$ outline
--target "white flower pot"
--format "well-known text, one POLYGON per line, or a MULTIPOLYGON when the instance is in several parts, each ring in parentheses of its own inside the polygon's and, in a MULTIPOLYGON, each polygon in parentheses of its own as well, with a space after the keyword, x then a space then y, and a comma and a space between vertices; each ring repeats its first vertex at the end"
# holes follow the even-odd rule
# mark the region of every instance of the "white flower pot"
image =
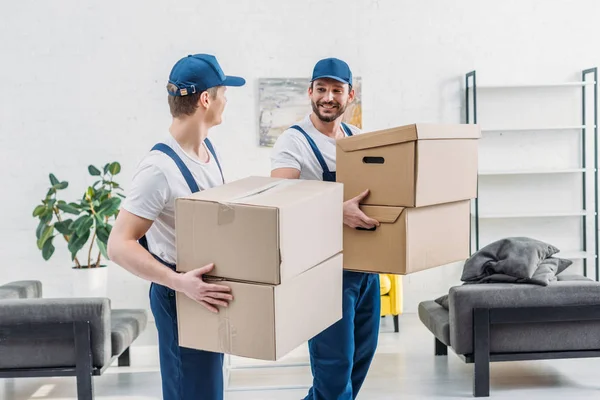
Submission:
POLYGON ((72 268, 73 290, 73 297, 107 297, 108 268, 105 264, 97 268, 72 268))

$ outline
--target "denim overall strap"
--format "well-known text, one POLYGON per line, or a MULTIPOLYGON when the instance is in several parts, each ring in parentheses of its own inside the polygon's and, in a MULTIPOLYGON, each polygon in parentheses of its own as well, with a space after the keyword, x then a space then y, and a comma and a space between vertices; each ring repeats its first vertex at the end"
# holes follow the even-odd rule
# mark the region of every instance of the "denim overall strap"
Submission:
MULTIPOLYGON (((167 145, 163 143, 158 143, 150 150, 157 150, 162 152, 169 156, 175 163, 179 169, 187 183, 192 193, 198 192, 199 188, 192 174, 189 169, 182 160, 172 148, 167 145)), ((149 251, 149 249, 146 236, 145 235, 138 240, 142 247, 149 251)), ((208 150, 212 149, 212 145, 207 144, 208 150)), ((215 150, 213 149, 211 153, 215 150)))
POLYGON ((342 122, 341 125, 343 129, 347 136, 353 136, 353 135, 350 129, 346 124, 342 122))
POLYGON ((323 174, 330 174, 329 169, 321 153, 313 139, 300 127, 297 125, 290 127, 297 130, 304 135, 312 149, 312 150, 323 170, 323 174))
POLYGON ((219 168, 221 176, 223 183, 225 183, 224 176, 222 171, 221 166, 218 159, 214 148, 212 144, 208 138, 204 138, 206 139, 204 141, 208 149, 211 153, 215 160, 219 168))

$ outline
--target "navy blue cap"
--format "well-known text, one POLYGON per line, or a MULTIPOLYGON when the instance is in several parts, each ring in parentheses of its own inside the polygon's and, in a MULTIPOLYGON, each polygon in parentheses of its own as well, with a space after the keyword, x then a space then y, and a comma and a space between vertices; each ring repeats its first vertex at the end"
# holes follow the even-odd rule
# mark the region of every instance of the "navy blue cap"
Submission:
POLYGON ((178 87, 176 92, 168 91, 171 96, 184 96, 195 93, 199 93, 216 86, 243 86, 246 82, 244 78, 233 76, 226 76, 223 72, 217 60, 213 55, 205 54, 194 54, 180 59, 172 68, 168 81, 178 87))
POLYGON ((352 85, 352 73, 347 63, 337 58, 327 58, 317 62, 314 68, 311 82, 318 79, 325 78, 331 78, 347 84, 352 85))

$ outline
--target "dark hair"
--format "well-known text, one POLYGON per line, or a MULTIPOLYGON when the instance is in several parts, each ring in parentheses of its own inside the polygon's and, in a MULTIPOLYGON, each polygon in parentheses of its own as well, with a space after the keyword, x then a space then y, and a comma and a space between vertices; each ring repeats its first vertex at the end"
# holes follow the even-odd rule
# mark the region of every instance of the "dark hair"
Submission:
MULTIPOLYGON (((190 116, 194 114, 198 106, 198 101, 202 92, 186 95, 188 96, 176 96, 168 95, 168 102, 171 115, 176 118, 186 115, 190 116)), ((216 97, 218 89, 217 87, 213 87, 206 90, 212 100, 216 97)), ((173 92, 177 91, 179 89, 174 85, 170 83, 167 86, 168 91, 173 92)))

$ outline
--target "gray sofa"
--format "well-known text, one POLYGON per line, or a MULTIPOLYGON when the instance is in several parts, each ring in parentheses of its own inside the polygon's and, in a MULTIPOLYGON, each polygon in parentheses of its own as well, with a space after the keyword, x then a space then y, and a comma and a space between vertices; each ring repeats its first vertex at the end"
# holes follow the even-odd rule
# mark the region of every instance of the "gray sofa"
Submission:
POLYGON ((0 286, 0 378, 66 376, 77 376, 77 399, 94 399, 92 376, 102 374, 117 358, 119 366, 129 366, 129 347, 147 326, 147 314, 145 310, 111 310, 109 298, 42 298, 42 286, 40 281, 19 281, 0 286))
POLYGON ((489 396, 489 362, 591 357, 600 357, 600 283, 579 275, 557 275, 558 280, 546 286, 527 284, 475 284, 452 287, 449 291, 447 309, 435 301, 426 301, 419 304, 419 318, 435 337, 435 356, 446 356, 448 346, 467 363, 474 363, 474 397, 489 396))

